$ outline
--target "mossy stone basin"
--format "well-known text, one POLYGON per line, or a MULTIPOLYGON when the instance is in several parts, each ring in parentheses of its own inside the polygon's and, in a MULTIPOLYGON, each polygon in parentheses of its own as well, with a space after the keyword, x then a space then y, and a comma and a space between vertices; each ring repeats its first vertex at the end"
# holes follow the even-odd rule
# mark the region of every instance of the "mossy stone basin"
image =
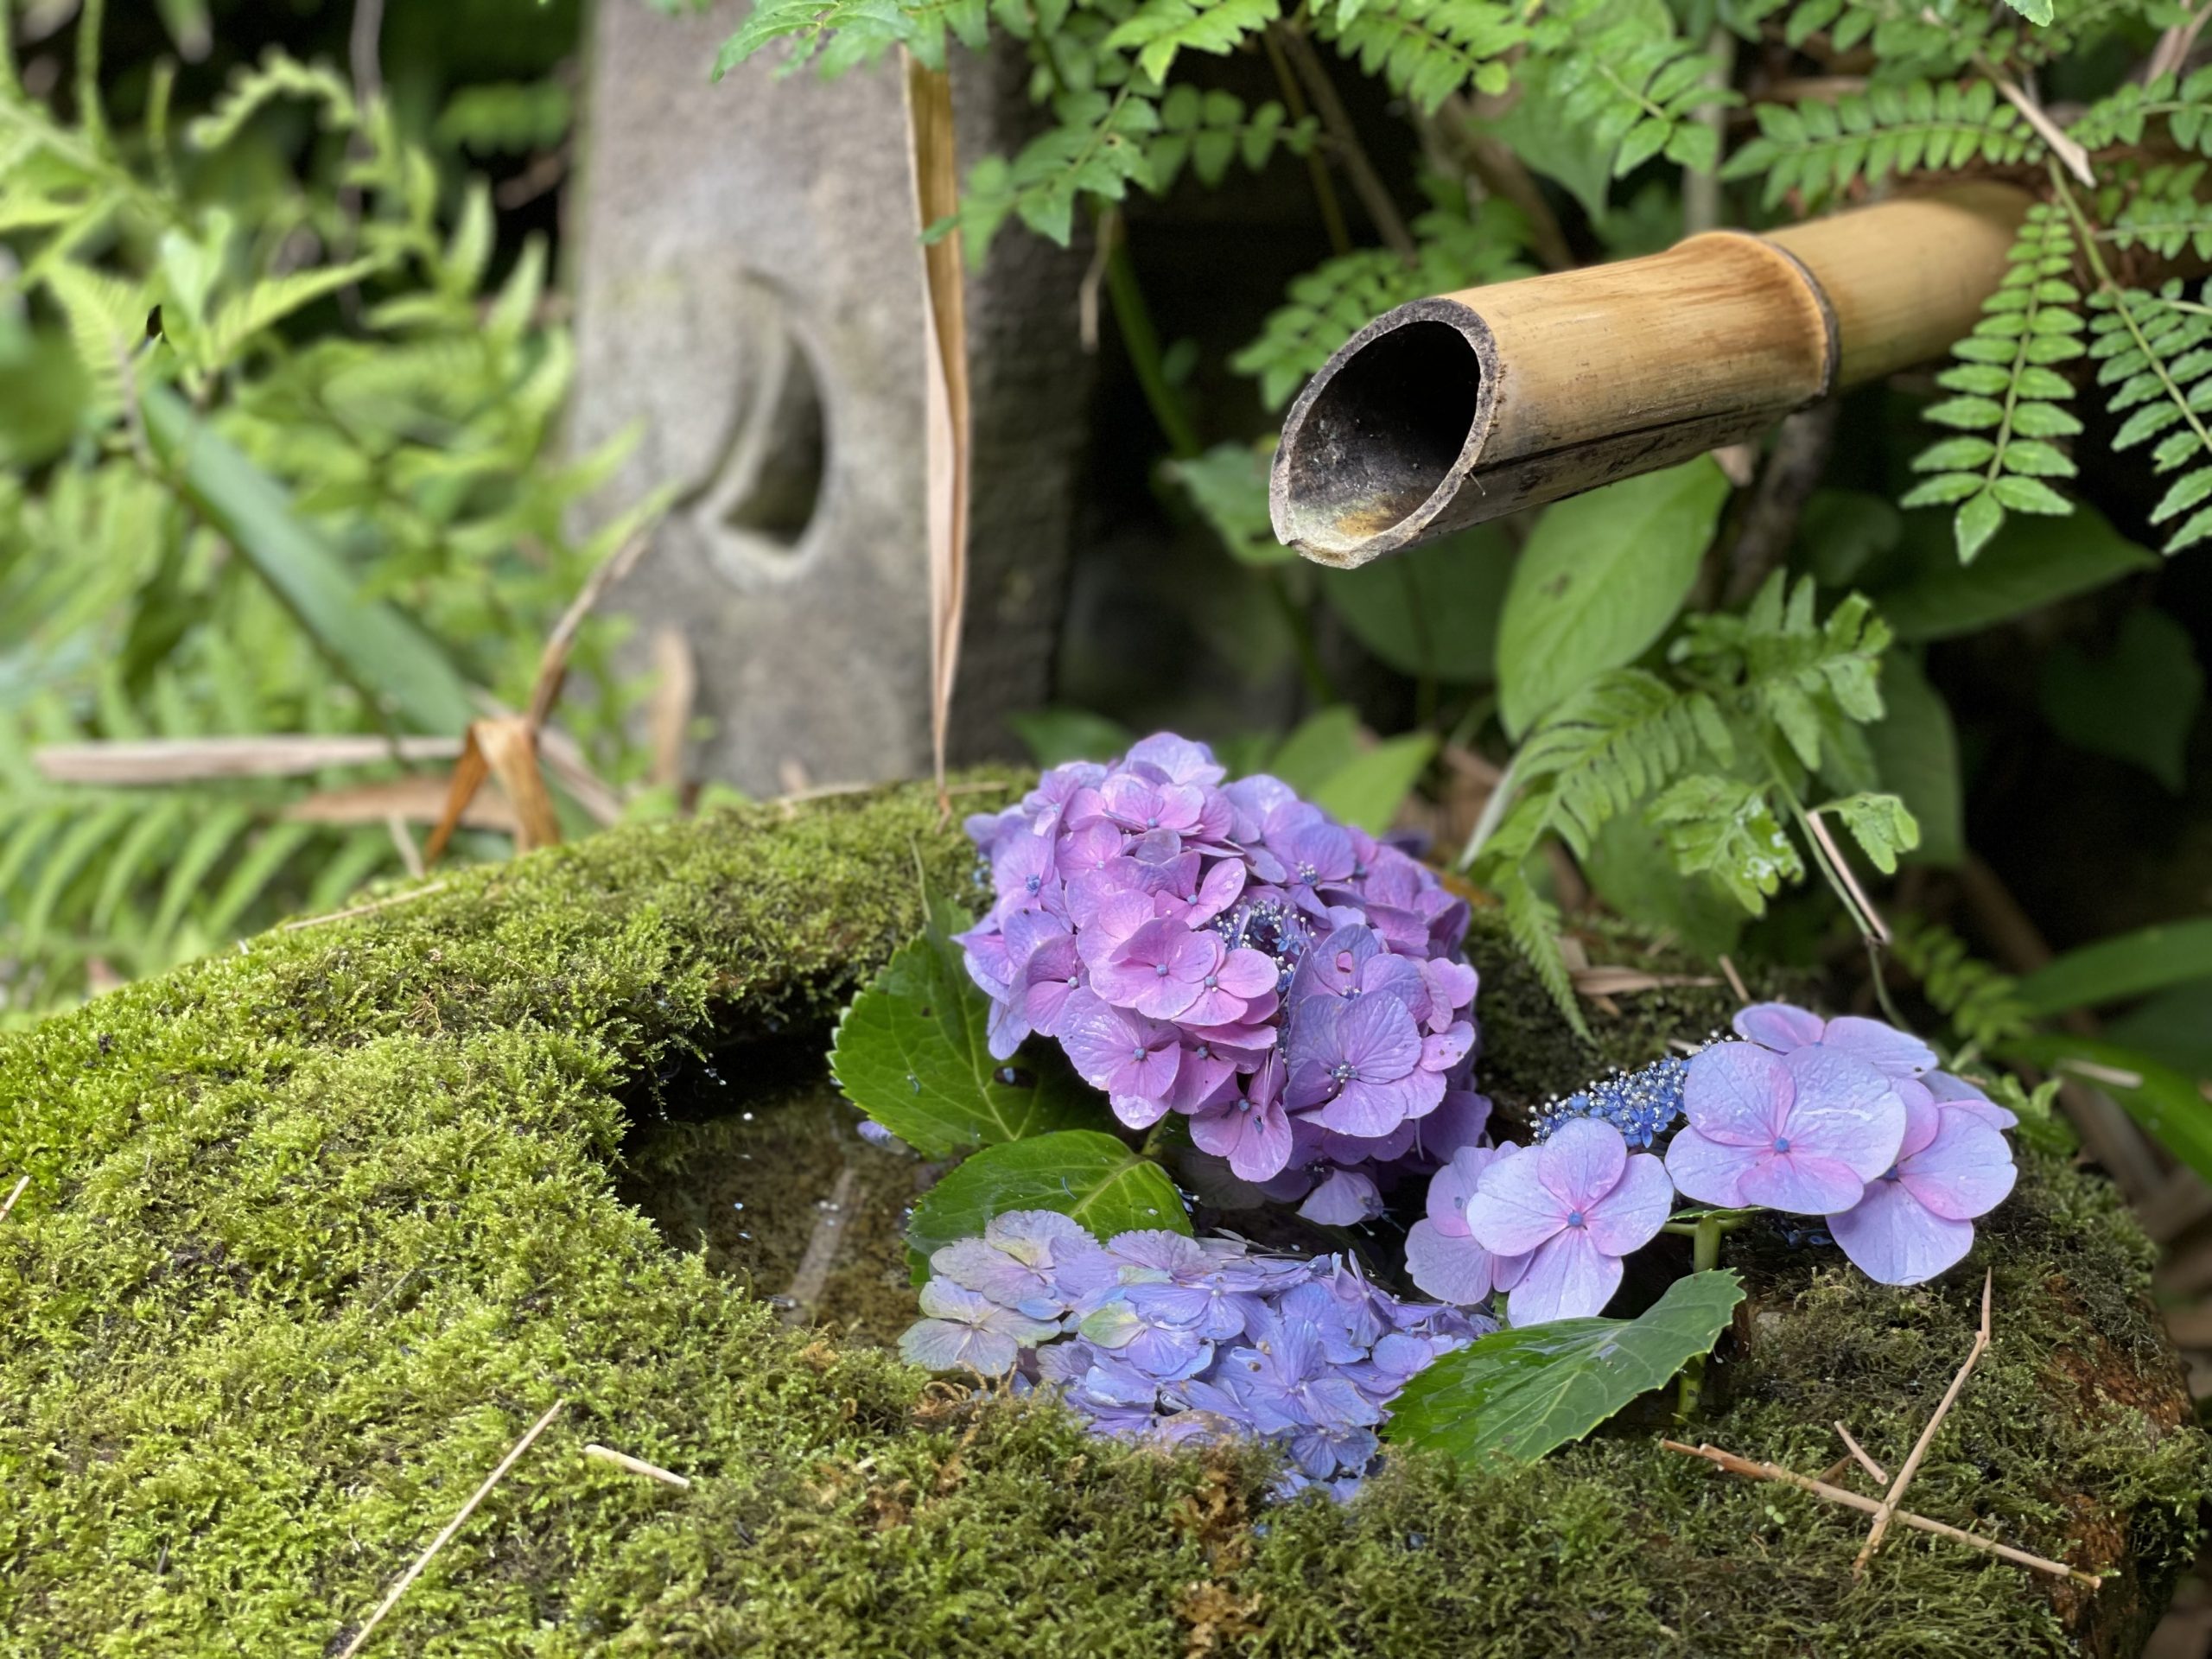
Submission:
MULTIPOLYGON (((1395 1454, 1358 1502, 1268 1507, 1264 1454, 1171 1455, 1094 1440, 1055 1407, 963 1397, 817 1319, 880 1340, 904 1318, 897 1213, 925 1173, 860 1144, 822 1089, 817 1056, 837 1006, 920 923, 922 880, 957 891, 969 854, 924 789, 614 831, 348 918, 276 933, 0 1042, 0 1175, 33 1179, 0 1233, 0 1655, 307 1656, 336 1651, 541 1411, 569 1403, 375 1633, 368 1651, 434 1656, 645 1654, 1255 1656, 2133 1654, 2190 1554, 2212 1462, 2145 1291, 2152 1250, 2101 1179, 2037 1156, 1960 1270, 1912 1290, 1872 1286, 1829 1252, 1751 1240, 1739 1256, 1753 1293, 1716 1365, 1712 1414, 1694 1435, 1810 1472, 1835 1457, 1837 1418, 1894 1467, 1967 1351, 1985 1268, 1995 1274, 1996 1338, 1913 1486, 1920 1511, 2113 1576, 2093 1594, 1917 1535, 1897 1536, 1855 1580, 1859 1516, 1660 1452, 1653 1424, 1628 1422, 1529 1468, 1485 1471, 1395 1454), (690 1476, 682 1491, 582 1456, 594 1441, 690 1476)), ((1723 994, 1689 986, 1624 998, 1594 1053, 1562 1034, 1489 927, 1477 927, 1486 1086, 1510 1107, 1719 1022, 1723 994)))

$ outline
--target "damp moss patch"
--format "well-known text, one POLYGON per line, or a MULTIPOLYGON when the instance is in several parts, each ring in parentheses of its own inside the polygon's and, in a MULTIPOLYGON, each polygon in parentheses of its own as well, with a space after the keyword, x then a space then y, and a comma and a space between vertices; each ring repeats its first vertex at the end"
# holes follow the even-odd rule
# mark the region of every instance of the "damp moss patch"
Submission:
MULTIPOLYGON (((748 1038, 807 1039, 921 918, 921 881, 957 891, 969 860, 925 791, 899 791, 812 809, 627 830, 491 870, 353 919, 276 934, 0 1042, 0 1173, 34 1179, 0 1233, 0 1654, 309 1654, 334 1652, 541 1410, 569 1404, 378 1631, 371 1653, 934 1655, 1960 1655, 2132 1651, 2187 1555, 2211 1464, 2145 1294, 2150 1250, 2101 1181, 2036 1158, 1967 1266, 1932 1287, 1874 1287, 1820 1253, 1746 1244, 1754 1299, 1728 1349, 1704 1439, 1810 1471, 1834 1459, 1835 1417, 1894 1464, 1965 1352, 1982 1268, 1996 1272, 1997 1342, 1921 1471, 1916 1507, 2116 1576, 2089 1597, 1916 1536, 1897 1538, 1854 1582, 1855 1518, 1658 1452, 1651 1427, 1628 1427, 1518 1471, 1399 1457, 1357 1504, 1263 1505, 1268 1460, 1255 1452, 1173 1457, 1095 1441, 1048 1406, 956 1401, 885 1353, 793 1328, 694 1249, 676 1247, 617 1188, 629 1119, 678 1057, 710 1043, 734 1096, 750 1089, 748 1038), (594 1440, 691 1476, 683 1493, 582 1457, 594 1440)), ((1531 1099, 1720 1018, 1724 994, 1695 987, 1624 1000, 1597 1057, 1563 1043, 1488 928, 1477 931, 1490 1075, 1509 1098, 1531 1099)))

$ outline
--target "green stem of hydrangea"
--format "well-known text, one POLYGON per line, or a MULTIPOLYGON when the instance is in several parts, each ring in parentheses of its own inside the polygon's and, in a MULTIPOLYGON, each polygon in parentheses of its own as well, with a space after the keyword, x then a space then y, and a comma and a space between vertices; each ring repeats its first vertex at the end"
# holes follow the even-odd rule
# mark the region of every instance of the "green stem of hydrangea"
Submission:
MULTIPOLYGON (((1706 1272, 1718 1267, 1721 1239, 1728 1226, 1719 1217, 1707 1216, 1700 1218, 1691 1227, 1693 1272, 1706 1272)), ((1706 1360, 1702 1354, 1689 1361, 1680 1376, 1677 1418, 1686 1422, 1694 1418, 1700 1403, 1706 1360)))

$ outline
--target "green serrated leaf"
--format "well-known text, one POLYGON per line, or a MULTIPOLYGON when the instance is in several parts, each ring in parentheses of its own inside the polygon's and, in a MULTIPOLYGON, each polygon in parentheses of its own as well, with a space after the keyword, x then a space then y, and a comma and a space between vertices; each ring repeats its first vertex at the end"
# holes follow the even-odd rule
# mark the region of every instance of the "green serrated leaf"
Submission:
POLYGON ((1662 1387, 1693 1359, 1710 1352, 1745 1293, 1733 1270, 1698 1272, 1675 1282, 1656 1304, 1636 1319, 1581 1319, 1497 1332, 1434 1362, 1401 1393, 1383 1433, 1395 1444, 1439 1450, 1473 1464, 1535 1462, 1559 1446, 1586 1436, 1643 1393, 1662 1387))
POLYGON ((1189 1236, 1192 1228, 1174 1185, 1159 1164, 1139 1154, 1114 1135, 1096 1130, 1070 1129, 989 1146, 970 1156, 930 1189, 915 1207, 905 1233, 910 1247, 922 1256, 959 1239, 980 1236, 989 1219, 1009 1211, 1043 1209, 1070 1216, 1102 1240, 1128 1230, 1166 1230, 1189 1236))
POLYGON ((966 1147, 1008 1141, 1100 1122, 1103 1100, 1051 1055, 1024 1053, 1011 1068, 991 1056, 988 1044, 988 999, 970 982, 951 935, 969 924, 957 907, 938 900, 924 936, 903 947, 847 1009, 837 1027, 830 1058, 833 1077, 853 1103, 926 1156, 940 1157, 966 1147))

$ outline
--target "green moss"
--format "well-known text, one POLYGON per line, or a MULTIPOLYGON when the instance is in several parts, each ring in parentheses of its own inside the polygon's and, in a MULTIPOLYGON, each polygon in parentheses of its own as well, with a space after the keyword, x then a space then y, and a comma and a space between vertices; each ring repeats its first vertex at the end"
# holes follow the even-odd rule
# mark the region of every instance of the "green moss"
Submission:
MULTIPOLYGON (((919 918, 920 880, 955 890, 968 859, 924 791, 634 830, 482 872, 359 918, 270 936, 0 1044, 0 1171, 34 1176, 0 1243, 0 1654, 313 1654, 357 1624, 539 1411, 563 1398, 568 1410, 409 1592, 372 1651, 468 1656, 654 1652, 839 1654, 1961 1654, 2127 1650, 2189 1549, 2209 1460, 2143 1293, 2149 1251, 2101 1183, 2036 1160, 1966 1270, 1917 1291, 1874 1288, 1817 1254, 1745 1242, 1758 1299, 1717 1378, 1712 1440, 1810 1471, 1832 1459, 1835 1417, 1895 1461, 1964 1353, 1981 1265, 1995 1268, 1999 1339, 1916 1483, 1922 1509, 2127 1576, 2088 1600, 1916 1535, 1900 1538, 1855 1582, 1852 1516, 1663 1454, 1634 1426, 1512 1473, 1403 1457, 1348 1510, 1310 1501, 1255 1517, 1269 1471, 1258 1453, 1173 1458, 1088 1440, 1058 1411, 1014 1401, 950 1404, 892 1357, 801 1332, 656 1230, 615 1184, 627 1115, 681 1055, 710 1042, 735 1091, 767 1088, 736 1038, 813 1031, 919 918), (684 1493, 583 1459, 594 1440, 692 1475, 684 1493)), ((1487 1074, 1507 1097, 1537 1098, 1588 1071, 1483 931, 1487 1074)), ((1597 1058, 1627 1061, 1718 1020, 1721 993, 1681 988, 1626 1000, 1597 1058)))

